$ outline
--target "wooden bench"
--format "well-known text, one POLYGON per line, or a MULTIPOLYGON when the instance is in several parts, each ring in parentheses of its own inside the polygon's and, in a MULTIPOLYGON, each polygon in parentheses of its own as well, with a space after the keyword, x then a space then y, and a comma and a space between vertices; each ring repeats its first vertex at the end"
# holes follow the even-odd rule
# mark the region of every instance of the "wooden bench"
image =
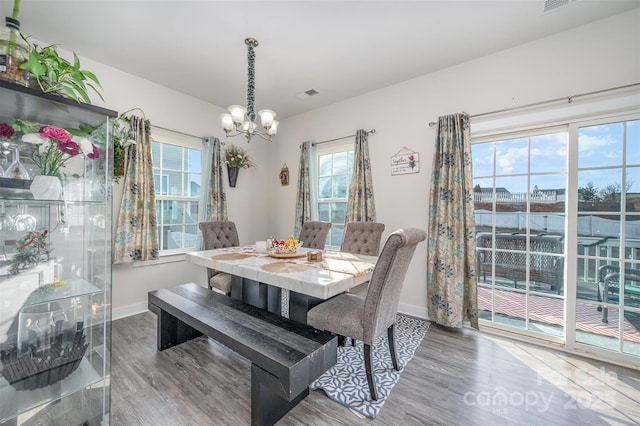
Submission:
POLYGON ((476 242, 477 249, 477 270, 478 276, 482 276, 485 283, 487 275, 491 276, 493 268, 495 268, 495 276, 504 278, 513 282, 515 288, 518 281, 525 281, 527 277, 527 249, 529 253, 528 260, 530 282, 543 283, 549 285, 550 290, 559 295, 563 290, 564 276, 564 260, 562 256, 556 256, 552 254, 562 254, 564 250, 564 243, 558 236, 540 236, 530 235, 527 242, 527 234, 495 234, 495 247, 493 247, 494 234, 488 233, 478 234, 476 242))
POLYGON ((251 361, 251 425, 272 425, 309 394, 309 385, 337 362, 337 337, 331 334, 274 314, 220 294, 193 283, 188 283, 176 287, 148 292, 149 309, 158 316, 157 349, 161 351, 204 334, 236 352, 251 361))

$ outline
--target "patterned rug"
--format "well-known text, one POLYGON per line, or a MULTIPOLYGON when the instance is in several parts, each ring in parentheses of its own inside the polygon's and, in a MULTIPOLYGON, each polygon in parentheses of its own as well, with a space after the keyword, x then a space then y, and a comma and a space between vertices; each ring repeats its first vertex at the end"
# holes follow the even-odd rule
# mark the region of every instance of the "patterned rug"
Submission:
POLYGON ((338 347, 338 359, 336 365, 321 376, 311 385, 310 390, 322 389, 332 399, 339 403, 348 407, 355 412, 373 419, 377 416, 394 386, 426 334, 430 322, 399 315, 395 329, 395 341, 400 371, 394 371, 390 357, 386 333, 377 339, 372 349, 373 365, 378 400, 373 402, 370 398, 364 365, 363 346, 362 342, 357 342, 356 347, 352 347, 348 339, 345 347, 338 347))

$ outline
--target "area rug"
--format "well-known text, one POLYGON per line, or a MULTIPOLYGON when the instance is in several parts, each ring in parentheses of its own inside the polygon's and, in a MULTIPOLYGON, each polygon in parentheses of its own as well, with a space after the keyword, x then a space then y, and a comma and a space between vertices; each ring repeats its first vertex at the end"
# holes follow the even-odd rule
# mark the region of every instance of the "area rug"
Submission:
POLYGON ((377 416, 394 386, 426 334, 430 324, 428 321, 412 318, 399 314, 395 330, 395 342, 400 371, 394 371, 391 361, 386 333, 378 337, 372 349, 372 359, 378 400, 373 402, 370 398, 364 365, 363 344, 358 341, 355 347, 350 346, 350 342, 347 338, 347 345, 343 347, 338 347, 338 362, 311 385, 310 390, 322 389, 330 398, 357 413, 373 419, 377 416))

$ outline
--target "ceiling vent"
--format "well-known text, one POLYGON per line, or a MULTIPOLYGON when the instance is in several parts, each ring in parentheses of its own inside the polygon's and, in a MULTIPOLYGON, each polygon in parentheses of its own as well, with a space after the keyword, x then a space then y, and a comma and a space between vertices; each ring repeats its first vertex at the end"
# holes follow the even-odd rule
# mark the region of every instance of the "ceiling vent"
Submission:
POLYGON ((552 11, 566 6, 579 0, 545 0, 544 5, 544 13, 552 11))
POLYGON ((296 96, 300 99, 307 99, 320 93, 316 90, 314 89, 310 89, 306 91, 297 95, 296 96))

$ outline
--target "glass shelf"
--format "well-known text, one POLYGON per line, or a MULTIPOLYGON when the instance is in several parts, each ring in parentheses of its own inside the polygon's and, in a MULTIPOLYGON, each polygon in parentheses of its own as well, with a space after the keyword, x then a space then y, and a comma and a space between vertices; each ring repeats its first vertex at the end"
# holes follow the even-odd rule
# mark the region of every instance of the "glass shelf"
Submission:
POLYGON ((57 284, 48 284, 39 288, 31 293, 23 305, 24 308, 54 301, 76 297, 92 295, 103 291, 86 281, 78 279, 73 279, 65 282, 61 285, 57 284))
MULTIPOLYGON (((0 377, 0 424, 30 410, 38 407, 44 404, 54 402, 88 387, 101 382, 103 378, 101 372, 93 366, 89 358, 85 357, 80 363, 79 367, 72 373, 64 379, 51 386, 26 392, 14 390, 4 378, 0 377)), ((101 352, 96 350, 94 356, 101 358, 101 352)))

